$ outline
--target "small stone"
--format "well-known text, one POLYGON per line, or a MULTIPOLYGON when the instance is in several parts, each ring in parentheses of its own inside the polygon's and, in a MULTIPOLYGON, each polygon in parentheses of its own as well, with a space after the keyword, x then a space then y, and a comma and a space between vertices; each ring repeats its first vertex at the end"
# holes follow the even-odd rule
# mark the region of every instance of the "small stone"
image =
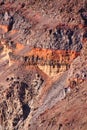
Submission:
POLYGON ((8 12, 5 12, 4 17, 5 20, 7 21, 9 17, 8 12))

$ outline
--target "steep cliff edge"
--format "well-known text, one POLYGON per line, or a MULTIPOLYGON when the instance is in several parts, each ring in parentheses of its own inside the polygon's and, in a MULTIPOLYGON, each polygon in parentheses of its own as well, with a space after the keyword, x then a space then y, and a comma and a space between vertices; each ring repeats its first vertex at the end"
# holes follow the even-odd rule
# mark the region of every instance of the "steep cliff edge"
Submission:
POLYGON ((86 89, 87 84, 87 4, 86 0, 45 0, 23 0, 25 1, 17 0, 1 0, 0 3, 0 129, 3 130, 53 130, 87 130, 87 92, 86 94, 87 88, 86 89))

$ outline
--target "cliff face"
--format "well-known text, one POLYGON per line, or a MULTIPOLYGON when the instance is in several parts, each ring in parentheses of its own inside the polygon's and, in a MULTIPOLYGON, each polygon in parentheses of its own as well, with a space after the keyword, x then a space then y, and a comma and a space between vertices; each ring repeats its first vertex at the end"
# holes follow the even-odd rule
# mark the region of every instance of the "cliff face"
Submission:
POLYGON ((87 86, 87 2, 83 0, 53 0, 55 1, 50 0, 44 1, 46 0, 28 0, 30 1, 24 0, 25 1, 17 0, 1 0, 0 3, 0 126, 1 130, 5 129, 8 130, 71 130, 87 130, 87 95, 86 90, 87 92, 86 84, 87 86))
POLYGON ((44 72, 48 74, 49 76, 53 76, 61 72, 63 72, 69 69, 71 63, 73 59, 75 59, 80 53, 75 51, 57 50, 48 49, 44 49, 36 48, 37 49, 32 49, 31 51, 26 54, 25 53, 24 59, 26 64, 29 65, 31 64, 36 65, 44 72))

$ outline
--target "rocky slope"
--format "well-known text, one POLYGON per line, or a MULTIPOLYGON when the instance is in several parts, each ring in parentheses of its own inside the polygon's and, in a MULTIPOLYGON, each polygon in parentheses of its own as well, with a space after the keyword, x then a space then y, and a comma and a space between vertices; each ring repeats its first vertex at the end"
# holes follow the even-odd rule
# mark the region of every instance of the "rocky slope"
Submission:
POLYGON ((53 0, 55 1, 49 0, 45 1, 45 0, 28 0, 1 0, 0 3, 0 129, 3 130, 66 130, 87 130, 87 92, 86 94, 87 88, 86 89, 87 84, 87 2, 83 0, 53 0))

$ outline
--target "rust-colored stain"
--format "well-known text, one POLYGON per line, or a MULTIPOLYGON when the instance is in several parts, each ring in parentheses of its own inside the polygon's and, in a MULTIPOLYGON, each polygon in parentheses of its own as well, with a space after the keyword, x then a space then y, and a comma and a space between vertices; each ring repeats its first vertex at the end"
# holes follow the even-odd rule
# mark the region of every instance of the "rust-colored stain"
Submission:
POLYGON ((5 33, 8 32, 8 26, 4 25, 0 25, 0 29, 2 29, 5 33))

